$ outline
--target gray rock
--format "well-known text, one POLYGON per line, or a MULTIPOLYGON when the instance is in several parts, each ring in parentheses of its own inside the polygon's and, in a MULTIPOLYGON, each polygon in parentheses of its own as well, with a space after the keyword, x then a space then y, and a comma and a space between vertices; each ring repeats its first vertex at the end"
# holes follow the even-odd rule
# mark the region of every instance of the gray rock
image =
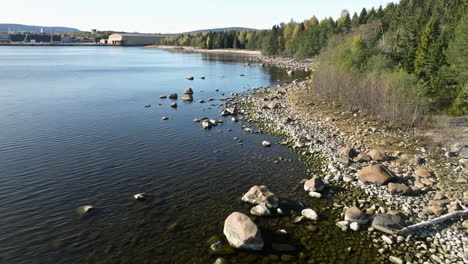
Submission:
POLYGON ((394 256, 390 256, 389 259, 391 263, 398 264, 402 264, 404 263, 403 260, 402 260, 399 258, 394 256))
POLYGON ((193 94, 193 90, 191 88, 187 88, 184 90, 184 94, 187 94, 192 95, 193 94))
POLYGON ((84 215, 89 213, 94 210, 94 207, 90 205, 83 205, 85 206, 81 206, 77 208, 77 213, 80 215, 84 215))
POLYGON ((252 208, 251 208, 250 212, 252 215, 261 216, 271 216, 271 212, 270 211, 267 207, 267 206, 263 204, 260 204, 256 206, 252 208))
POLYGON ((372 227, 382 232, 390 234, 394 234, 398 231, 403 228, 403 219, 398 215, 382 214, 374 217, 374 219, 372 223, 372 227))
POLYGON ((318 214, 313 210, 309 208, 307 209, 305 209, 301 211, 302 216, 303 216, 307 219, 315 221, 319 220, 318 219, 318 214))
POLYGON ((307 181, 304 185, 304 190, 309 192, 312 191, 322 191, 325 187, 325 185, 323 181, 320 177, 316 176, 313 177, 313 178, 307 181))
POLYGON ((182 98, 180 98, 184 101, 189 102, 193 101, 193 96, 190 94, 183 94, 182 98))

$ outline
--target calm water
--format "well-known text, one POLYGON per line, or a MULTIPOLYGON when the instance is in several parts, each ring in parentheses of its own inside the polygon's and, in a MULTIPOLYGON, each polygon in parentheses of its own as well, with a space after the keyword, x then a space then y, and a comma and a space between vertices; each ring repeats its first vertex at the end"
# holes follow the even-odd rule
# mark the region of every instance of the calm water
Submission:
POLYGON ((305 177, 304 168, 295 155, 284 148, 276 145, 268 149, 261 146, 261 140, 278 140, 269 136, 247 134, 226 118, 225 124, 208 131, 201 129, 201 125, 191 120, 205 116, 219 119, 220 106, 209 106, 223 102, 197 103, 198 99, 224 98, 221 93, 241 92, 250 87, 266 86, 289 79, 282 71, 257 67, 244 67, 242 58, 225 55, 181 54, 151 49, 133 48, 81 47, 0 47, 0 263, 205 263, 215 260, 208 253, 207 239, 214 235, 222 235, 222 221, 233 210, 248 210, 238 199, 252 184, 265 184, 285 198, 289 196, 289 190, 305 177), (186 87, 194 88, 195 102, 187 104, 180 101, 177 110, 170 107, 171 100, 157 98, 162 94, 177 92, 180 96, 186 87), (77 206, 92 204, 97 208, 90 216, 80 217, 75 212, 77 206), (144 202, 134 202, 132 195, 140 192, 147 192, 155 196, 144 202), (279 155, 292 160, 278 165, 272 163, 279 155), (243 145, 238 144, 232 137, 243 138, 243 145), (185 76, 196 76, 194 81, 185 80, 185 76), (168 121, 161 121, 162 116, 170 117, 168 121), (144 108, 144 104, 151 104, 152 108, 144 108))

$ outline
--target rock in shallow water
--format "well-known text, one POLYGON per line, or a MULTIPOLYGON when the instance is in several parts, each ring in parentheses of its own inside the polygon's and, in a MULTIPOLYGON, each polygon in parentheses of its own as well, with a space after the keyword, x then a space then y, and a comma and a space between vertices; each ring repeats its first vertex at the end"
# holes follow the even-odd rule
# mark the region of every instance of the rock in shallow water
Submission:
POLYGON ((269 190, 266 186, 256 186, 258 185, 251 187, 249 191, 242 197, 242 201, 257 205, 261 204, 265 204, 270 208, 276 208, 278 207, 279 199, 276 195, 269 190))
POLYGON ((355 222, 359 224, 367 224, 369 217, 362 212, 359 208, 355 207, 350 207, 352 208, 347 209, 345 215, 345 221, 352 222, 350 223, 355 222))
POLYGON ((271 145, 271 143, 267 141, 263 141, 262 144, 262 146, 266 147, 270 147, 271 145))
POLYGON ((304 190, 307 191, 311 192, 322 191, 325 187, 325 185, 322 179, 316 176, 313 177, 313 178, 305 182, 304 186, 304 190))
POLYGON ((399 230, 403 228, 403 219, 398 215, 382 214, 374 217, 374 219, 372 223, 372 227, 382 232, 384 232, 390 234, 394 234, 399 230))
POLYGON ((246 215, 239 212, 234 212, 225 220, 223 232, 227 239, 230 245, 235 248, 238 248, 258 251, 263 249, 264 243, 262 238, 261 233, 256 224, 246 215))
POLYGON ((250 212, 252 215, 261 216, 270 216, 271 214, 270 210, 268 209, 266 205, 262 204, 256 206, 252 208, 251 208, 250 212))
POLYGON ((148 195, 145 193, 139 193, 137 194, 136 194, 133 196, 135 200, 137 200, 142 201, 147 199, 148 195))
POLYGON ((318 215, 314 210, 310 209, 305 209, 301 211, 302 216, 303 216, 307 219, 315 221, 319 220, 318 219, 318 215))

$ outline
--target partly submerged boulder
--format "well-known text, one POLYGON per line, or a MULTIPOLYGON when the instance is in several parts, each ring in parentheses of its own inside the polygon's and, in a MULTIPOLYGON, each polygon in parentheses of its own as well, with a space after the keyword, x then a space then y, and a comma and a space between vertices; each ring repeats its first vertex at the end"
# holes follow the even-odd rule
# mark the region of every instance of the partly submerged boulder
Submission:
POLYGON ((242 197, 242 201, 257 205, 261 204, 265 204, 269 207, 272 208, 276 208, 278 207, 279 199, 276 195, 269 190, 266 186, 256 186, 258 185, 251 187, 249 191, 242 197))
POLYGON ((235 248, 245 249, 252 250, 262 250, 264 245, 261 233, 256 224, 246 215, 239 212, 234 212, 225 220, 223 232, 227 239, 230 245, 235 248))

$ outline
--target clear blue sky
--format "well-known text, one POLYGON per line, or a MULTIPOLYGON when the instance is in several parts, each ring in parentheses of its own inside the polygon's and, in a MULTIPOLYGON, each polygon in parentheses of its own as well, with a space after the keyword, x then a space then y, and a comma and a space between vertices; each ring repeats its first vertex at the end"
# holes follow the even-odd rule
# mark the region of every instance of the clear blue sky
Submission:
POLYGON ((1 5, 0 23, 14 23, 47 26, 68 26, 88 31, 93 28, 100 30, 114 30, 134 32, 163 33, 171 33, 182 32, 200 29, 237 26, 250 27, 259 29, 270 28, 275 24, 291 20, 300 21, 307 19, 314 15, 320 20, 326 17, 338 17, 342 9, 348 9, 351 14, 356 11, 360 11, 363 7, 369 8, 373 7, 384 6, 389 2, 398 2, 394 0, 283 0, 172 0, 83 0, 76 1, 62 0, 5 0, 1 5))

